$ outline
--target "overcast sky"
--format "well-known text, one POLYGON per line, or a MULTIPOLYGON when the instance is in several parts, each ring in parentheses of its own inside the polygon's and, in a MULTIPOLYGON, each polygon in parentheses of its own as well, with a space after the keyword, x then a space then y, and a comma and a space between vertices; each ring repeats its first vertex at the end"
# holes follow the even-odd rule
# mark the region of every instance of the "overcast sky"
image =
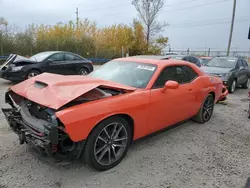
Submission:
MULTIPOLYGON (((194 48, 203 50, 206 48, 210 48, 214 50, 226 50, 228 41, 230 26, 230 22, 232 15, 233 0, 166 0, 164 8, 159 15, 159 20, 164 21, 170 24, 163 33, 163 35, 169 37, 171 48, 178 49, 194 48)), ((131 4, 131 0, 46 0, 0 0, 0 17, 7 19, 10 24, 14 24, 22 28, 32 23, 39 24, 48 24, 52 25, 61 22, 66 22, 76 19, 75 8, 79 7, 79 15, 80 19, 87 18, 96 21, 99 26, 109 25, 115 23, 124 23, 129 24, 138 15, 131 4)), ((248 31, 250 24, 250 0, 237 0, 236 16, 232 44, 232 50, 250 50, 250 40, 247 40, 248 31)))

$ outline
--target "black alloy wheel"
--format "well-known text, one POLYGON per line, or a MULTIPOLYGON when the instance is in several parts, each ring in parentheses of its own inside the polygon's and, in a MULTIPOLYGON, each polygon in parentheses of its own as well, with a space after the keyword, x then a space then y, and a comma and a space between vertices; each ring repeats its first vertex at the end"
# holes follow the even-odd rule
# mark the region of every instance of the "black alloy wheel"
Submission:
POLYGON ((87 140, 85 148, 83 152, 83 156, 86 163, 96 169, 101 171, 110 169, 119 164, 126 154, 131 141, 131 129, 127 121, 123 118, 119 116, 114 116, 106 119, 97 125, 89 136, 87 140))

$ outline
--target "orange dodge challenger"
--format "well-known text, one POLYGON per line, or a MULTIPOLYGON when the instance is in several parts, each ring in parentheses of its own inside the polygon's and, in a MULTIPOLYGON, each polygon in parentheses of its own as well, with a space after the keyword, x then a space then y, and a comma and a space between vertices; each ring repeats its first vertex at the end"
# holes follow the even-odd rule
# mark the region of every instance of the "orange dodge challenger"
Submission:
POLYGON ((28 143, 34 146, 42 152, 57 159, 64 160, 70 160, 78 158, 84 159, 87 164, 98 170, 106 170, 118 165, 125 155, 131 142, 135 140, 185 120, 192 119, 200 123, 205 123, 211 118, 215 103, 226 96, 228 92, 223 88, 222 79, 206 75, 196 65, 180 60, 161 60, 137 58, 123 58, 110 61, 87 76, 66 76, 44 73, 13 86, 6 92, 5 100, 12 108, 2 109, 12 130, 19 135, 20 144, 28 143))

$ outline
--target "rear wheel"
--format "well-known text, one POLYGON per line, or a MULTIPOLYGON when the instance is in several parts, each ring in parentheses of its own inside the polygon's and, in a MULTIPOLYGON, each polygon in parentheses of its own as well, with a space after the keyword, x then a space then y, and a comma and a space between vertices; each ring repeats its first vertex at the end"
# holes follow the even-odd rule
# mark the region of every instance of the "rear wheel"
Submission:
POLYGON ((201 107, 198 113, 193 119, 195 121, 199 123, 205 123, 209 121, 212 116, 214 107, 214 98, 210 93, 206 98, 201 107))
POLYGON ((250 77, 249 77, 246 82, 246 83, 242 85, 244 87, 242 88, 248 89, 250 85, 250 77))
POLYGON ((105 120, 98 124, 96 128, 92 132, 87 140, 84 151, 83 156, 86 163, 96 169, 102 171, 110 169, 119 164, 126 154, 131 140, 131 130, 129 125, 127 121, 123 118, 118 116, 114 116, 105 120))
POLYGON ((229 93, 234 93, 236 89, 237 82, 235 78, 229 86, 229 87, 228 91, 229 89, 229 93))
POLYGON ((89 74, 89 72, 87 68, 81 68, 78 73, 80 75, 85 75, 89 74))

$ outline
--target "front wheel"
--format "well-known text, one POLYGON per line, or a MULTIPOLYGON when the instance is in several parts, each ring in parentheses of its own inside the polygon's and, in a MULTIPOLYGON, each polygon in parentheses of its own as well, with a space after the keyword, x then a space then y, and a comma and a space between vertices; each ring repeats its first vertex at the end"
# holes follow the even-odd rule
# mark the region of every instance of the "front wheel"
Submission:
POLYGON ((199 123, 205 123, 209 121, 212 116, 214 107, 214 97, 210 94, 209 94, 204 101, 198 113, 193 119, 195 121, 199 123))
POLYGON ((27 79, 34 77, 40 74, 41 73, 37 70, 33 70, 29 71, 27 75, 27 79))
POLYGON ((228 89, 229 93, 234 93, 236 89, 236 85, 237 83, 235 78, 229 86, 228 89))
POLYGON ((85 162, 89 165, 98 170, 102 171, 110 169, 119 164, 126 154, 131 140, 131 129, 127 121, 123 118, 118 116, 114 116, 103 121, 97 125, 89 136, 87 140, 83 155, 85 162))

